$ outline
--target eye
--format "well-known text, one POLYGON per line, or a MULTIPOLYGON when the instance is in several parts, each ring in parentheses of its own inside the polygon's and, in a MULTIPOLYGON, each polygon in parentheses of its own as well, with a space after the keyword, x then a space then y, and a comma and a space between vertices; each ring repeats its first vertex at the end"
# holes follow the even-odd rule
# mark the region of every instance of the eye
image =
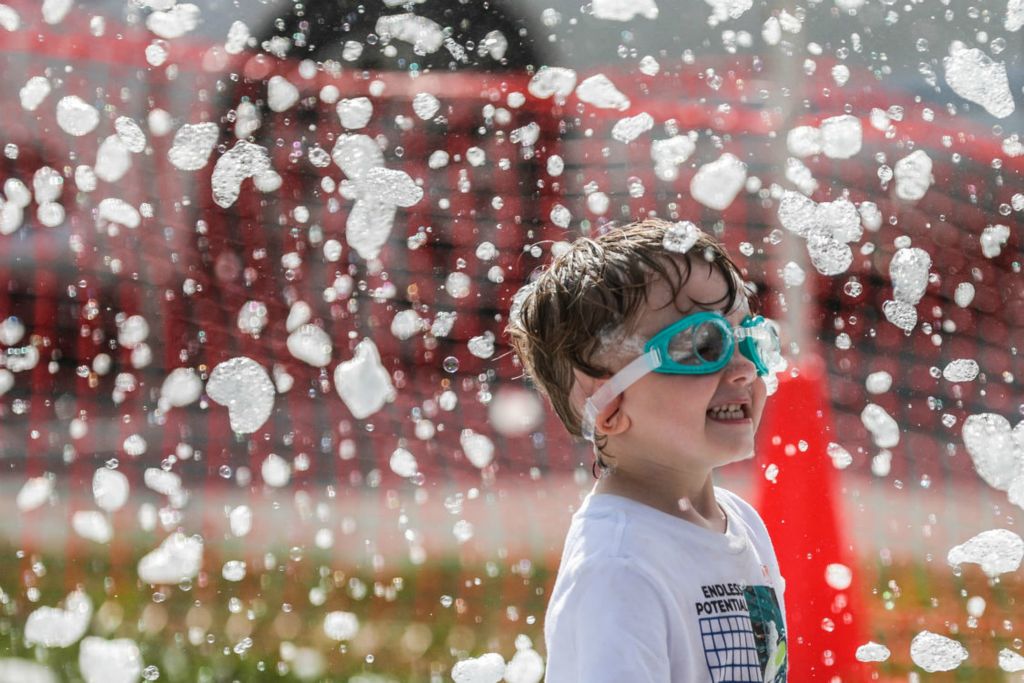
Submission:
POLYGON ((700 357, 707 361, 714 361, 721 357, 723 349, 723 339, 721 331, 712 324, 701 325, 695 332, 694 337, 694 345, 700 357))

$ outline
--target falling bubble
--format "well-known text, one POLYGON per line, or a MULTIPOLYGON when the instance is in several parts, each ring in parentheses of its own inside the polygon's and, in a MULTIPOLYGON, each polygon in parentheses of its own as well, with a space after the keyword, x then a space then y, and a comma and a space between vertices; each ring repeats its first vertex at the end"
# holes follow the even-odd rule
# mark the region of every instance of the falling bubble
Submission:
POLYGON ((912 640, 910 650, 911 658, 915 664, 928 672, 949 671, 957 668, 968 656, 967 650, 959 643, 946 637, 925 630, 917 634, 912 640))
POLYGON ((931 159, 925 151, 919 149, 898 161, 893 172, 896 180, 896 195, 901 199, 908 201, 917 201, 923 198, 934 180, 932 173, 933 164, 931 159))
POLYGON ((99 113, 96 108, 89 104, 79 97, 74 95, 70 95, 62 98, 58 101, 56 109, 57 122, 61 129, 73 136, 83 136, 94 130, 99 123, 99 113))
POLYGON ((568 208, 561 204, 557 204, 551 209, 550 216, 551 221, 557 226, 562 228, 566 228, 570 225, 571 219, 571 214, 568 208))
POLYGON ((835 159, 848 159, 853 157, 861 150, 862 142, 862 129, 860 119, 849 114, 824 119, 820 125, 822 150, 827 157, 835 159))
POLYGON ((1001 252, 1003 247, 1010 237, 1010 230, 1008 226, 1000 224, 987 226, 983 231, 980 237, 980 242, 983 255, 987 258, 996 258, 1001 252))
POLYGON ((247 567, 246 562, 237 560, 230 560, 223 565, 221 574, 224 579, 230 582, 239 582, 245 578, 247 571, 247 567))
POLYGON ((640 61, 638 67, 641 73, 647 76, 654 76, 658 74, 660 70, 660 65, 654 57, 650 55, 645 55, 640 61))
POLYGON ((94 474, 92 481, 92 490, 94 501, 99 508, 108 512, 113 512, 122 508, 128 500, 129 492, 129 483, 127 477, 120 472, 106 468, 99 468, 94 474))
POLYGON ((355 637, 359 630, 359 624, 357 616, 353 613, 341 611, 333 611, 328 613, 325 617, 323 625, 323 629, 328 638, 338 641, 350 640, 355 637))
POLYGON ((666 230, 663 240, 663 248, 671 252, 681 254, 686 254, 693 246, 701 236, 703 234, 696 225, 688 221, 682 221, 671 224, 666 230))
POLYGON ((545 99, 554 97, 557 103, 564 102, 573 91, 576 85, 577 77, 575 70, 561 67, 552 67, 544 66, 531 78, 527 88, 528 92, 536 98, 545 99))
POLYGON ((698 169, 691 181, 690 188, 691 194, 695 200, 708 207, 716 210, 723 211, 732 203, 736 196, 743 187, 747 177, 747 166, 735 156, 729 153, 724 153, 718 160, 702 166, 698 169))
POLYGON ((324 330, 316 325, 304 324, 289 335, 286 344, 289 352, 294 357, 314 367, 325 367, 330 363, 333 350, 330 338, 324 330))
POLYGON ((979 564, 983 572, 991 577, 1015 571, 1019 568, 1024 557, 1024 540, 1014 532, 1004 529, 995 529, 980 533, 964 543, 953 547, 947 555, 947 562, 954 567, 967 563, 979 564))
POLYGON ((467 345, 471 354, 477 357, 485 359, 493 356, 495 349, 495 337, 493 333, 488 331, 481 335, 475 336, 470 339, 467 345))
POLYGON ((380 356, 375 343, 367 337, 356 346, 353 358, 338 365, 334 372, 334 381, 337 392, 354 417, 358 419, 363 419, 377 412, 388 402, 394 399, 395 391, 388 373, 381 363, 380 356))
POLYGON ((611 133, 613 139, 623 143, 630 143, 644 133, 652 129, 654 125, 654 120, 652 116, 645 112, 641 113, 631 117, 626 117, 618 120, 613 126, 611 133))
POLYGON ((350 129, 359 129, 365 127, 369 122, 372 116, 373 110, 372 102, 366 97, 358 97, 350 99, 341 99, 336 106, 336 110, 343 127, 350 129))
POLYGON ((225 51, 229 54, 240 54, 244 49, 250 37, 250 31, 248 27, 244 22, 236 20, 230 25, 225 43, 225 51))
POLYGON ((1004 671, 1012 673, 1024 671, 1024 657, 1008 648, 1003 648, 999 653, 998 663, 1000 668, 1004 671))
POLYGON ((831 460, 833 465, 837 469, 845 469, 851 464, 853 459, 849 451, 837 443, 831 442, 827 445, 827 453, 831 460))
POLYGON ((440 108, 441 104, 437 97, 429 93, 422 92, 415 95, 413 99, 412 105, 414 113, 422 120, 430 120, 437 114, 440 108))
POLYGON ((957 285, 954 295, 955 303, 960 307, 965 308, 970 305, 974 298, 975 294, 975 288, 973 284, 969 282, 962 282, 957 285))
POLYGON ((108 543, 113 535, 113 528, 104 513, 93 510, 79 510, 72 515, 71 526, 76 533, 86 539, 102 544, 108 543))
POLYGON ((888 660, 891 655, 890 651, 886 646, 870 641, 858 647, 855 656, 858 661, 865 662, 882 662, 888 660))
POLYGON ((498 653, 490 652, 476 658, 463 660, 456 663, 451 672, 451 677, 455 683, 499 683, 505 675, 506 665, 502 656, 498 653))
POLYGON ((480 434, 471 429, 463 429, 460 435, 460 444, 468 460, 475 466, 481 469, 488 466, 492 461, 494 453, 494 445, 490 438, 483 434, 480 434))
POLYGON ((155 11, 146 18, 146 27, 160 37, 168 40, 181 37, 195 28, 199 24, 200 16, 200 8, 190 3, 183 3, 171 7, 165 11, 155 11))
POLYGON ((788 151, 792 154, 799 157, 805 157, 820 154, 822 150, 822 134, 820 129, 814 126, 805 125, 798 126, 789 131, 786 139, 788 151))
POLYGON ((75 591, 66 596, 64 608, 46 606, 37 608, 28 616, 24 629, 24 639, 29 646, 37 644, 46 647, 67 647, 79 641, 86 634, 93 612, 91 599, 83 591, 75 591))
POLYGON ((971 381, 975 379, 979 373, 979 366, 977 362, 971 359, 957 359, 947 364, 942 373, 944 378, 948 381, 955 382, 962 382, 971 381))
POLYGON ((19 511, 24 512, 29 512, 42 506, 49 498, 53 492, 54 480, 53 475, 45 475, 28 479, 18 492, 15 502, 19 511))
POLYGON ((168 45, 165 41, 158 39, 147 45, 144 52, 147 63, 154 67, 158 67, 164 64, 169 56, 168 45))
POLYGON ((157 548, 140 559, 138 566, 138 576, 143 582, 151 584, 177 584, 184 580, 196 578, 201 567, 203 548, 202 540, 196 536, 186 536, 182 533, 176 532, 165 539, 157 548))
POLYGON ((659 179, 667 182, 674 180, 679 176, 677 167, 689 159, 696 149, 696 143, 687 135, 676 135, 670 138, 661 140, 653 140, 651 148, 651 156, 655 166, 655 172, 659 179))
POLYGON ((392 471, 399 476, 406 478, 412 477, 418 473, 418 466, 415 456, 409 451, 403 448, 397 448, 392 453, 389 460, 389 465, 392 471))
POLYGON ((629 21, 638 15, 650 19, 656 19, 660 13, 654 0, 594 0, 591 4, 591 10, 595 18, 616 21, 629 21))
POLYGON ((389 40, 395 38, 412 44, 414 52, 419 55, 430 54, 437 51, 444 42, 445 35, 440 25, 429 19, 409 13, 380 16, 375 24, 375 32, 383 40, 389 40))
POLYGON ((966 48, 960 44, 954 43, 948 56, 943 59, 946 80, 957 95, 982 106, 988 113, 997 118, 1009 117, 1015 110, 1015 105, 1008 81, 1006 67, 1003 62, 995 62, 978 48, 966 48))
POLYGON ((898 444, 900 439, 899 424, 880 406, 869 402, 861 413, 861 421, 871 434, 876 445, 882 448, 891 448, 898 444))
POLYGON ((274 401, 274 386, 264 368, 257 362, 247 357, 241 356, 218 364, 211 374, 206 386, 207 393, 213 401, 228 408, 229 418, 232 430, 240 434, 248 434, 257 431, 268 419, 273 409, 274 401))
POLYGON ((478 52, 482 57, 485 53, 495 60, 500 60, 504 58, 508 48, 508 41, 502 32, 496 30, 492 30, 485 35, 478 47, 478 52))
POLYGON ((89 635, 80 642, 78 663, 80 671, 86 683, 133 683, 139 679, 143 670, 143 661, 140 648, 134 640, 124 638, 109 640, 89 635))
POLYGON ((19 92, 19 97, 21 105, 26 111, 35 111, 50 93, 52 88, 50 82, 46 77, 40 76, 36 76, 29 79, 19 92))
POLYGON ((624 110, 629 108, 630 104, 629 98, 619 91, 607 76, 603 74, 596 74, 585 79, 575 88, 576 95, 582 102, 593 105, 598 108, 624 110))
POLYGON ((852 571, 848 566, 837 563, 832 563, 827 566, 825 572, 825 578, 826 582, 831 588, 841 591, 848 589, 852 583, 852 571))
POLYGON ((189 405, 199 399, 203 387, 201 379, 193 368, 175 368, 166 377, 161 387, 160 394, 160 405, 166 409, 172 407, 181 407, 189 405))
POLYGON ((989 413, 968 416, 963 425, 962 432, 964 443, 979 475, 986 483, 999 490, 1008 491, 1013 483, 1024 475, 1024 449, 1017 445, 1017 434, 1024 430, 1019 424, 1016 430, 1012 429, 1008 420, 1001 415, 989 413))
POLYGON ((134 153, 140 153, 145 150, 146 142, 145 134, 136 122, 129 117, 122 116, 115 119, 115 128, 117 136, 123 145, 130 151, 134 153))
POLYGON ((225 208, 232 206, 239 196, 241 184, 244 179, 258 176, 271 170, 269 157, 266 148, 241 140, 218 159, 214 169, 211 181, 213 197, 218 206, 225 208))
POLYGON ((463 544, 469 541, 473 536, 474 532, 474 528, 472 524, 466 520, 460 520, 455 523, 452 530, 457 542, 463 544))
POLYGON ((232 508, 228 516, 229 520, 229 527, 233 536, 240 538, 246 536, 250 531, 252 527, 252 511, 250 507, 246 505, 242 505, 232 508))

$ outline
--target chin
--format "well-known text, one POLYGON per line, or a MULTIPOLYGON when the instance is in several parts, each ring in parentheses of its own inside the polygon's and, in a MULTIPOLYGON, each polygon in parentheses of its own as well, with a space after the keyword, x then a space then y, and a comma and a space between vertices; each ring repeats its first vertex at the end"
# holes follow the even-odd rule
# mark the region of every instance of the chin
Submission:
POLYGON ((730 450, 732 451, 724 453, 723 452, 722 465, 730 464, 752 459, 756 455, 753 446, 730 450))

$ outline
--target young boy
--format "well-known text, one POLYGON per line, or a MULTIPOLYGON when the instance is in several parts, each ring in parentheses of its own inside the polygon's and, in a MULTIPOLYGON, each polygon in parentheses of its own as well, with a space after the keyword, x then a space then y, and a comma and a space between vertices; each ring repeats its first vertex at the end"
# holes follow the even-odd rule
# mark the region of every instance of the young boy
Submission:
POLYGON ((712 472, 717 467, 750 457, 767 393, 763 377, 783 366, 776 331, 764 318, 751 316, 751 299, 737 267, 717 242, 689 225, 651 219, 575 242, 516 297, 508 332, 521 363, 571 433, 593 442, 599 479, 572 519, 546 615, 547 683, 695 683, 727 681, 786 682, 786 637, 783 582, 766 528, 754 509, 736 495, 713 485, 712 472), (677 245, 688 228, 697 241, 684 252, 677 245))

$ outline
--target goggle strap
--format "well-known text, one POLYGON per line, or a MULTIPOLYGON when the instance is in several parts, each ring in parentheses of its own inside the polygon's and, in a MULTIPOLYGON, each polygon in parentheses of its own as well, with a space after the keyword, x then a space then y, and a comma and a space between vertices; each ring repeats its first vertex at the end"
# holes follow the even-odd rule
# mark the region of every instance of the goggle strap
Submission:
POLYGON ((595 430, 597 415, 613 401, 620 394, 637 381, 657 368, 661 365, 661 356, 657 349, 652 349, 635 359, 614 375, 585 402, 582 429, 585 439, 594 442, 595 430))

